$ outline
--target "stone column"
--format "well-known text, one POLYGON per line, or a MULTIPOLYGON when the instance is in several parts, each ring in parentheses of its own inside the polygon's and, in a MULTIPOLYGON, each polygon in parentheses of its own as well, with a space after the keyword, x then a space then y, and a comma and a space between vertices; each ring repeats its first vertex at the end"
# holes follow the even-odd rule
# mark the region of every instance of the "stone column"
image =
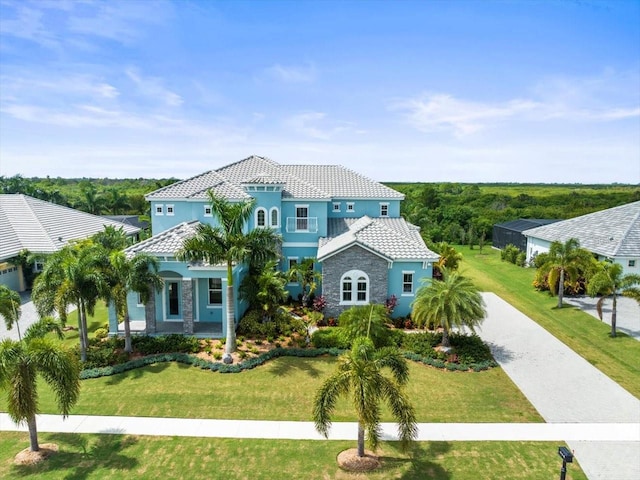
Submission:
POLYGON ((187 334, 192 335, 194 331, 193 308, 193 293, 192 280, 189 278, 183 278, 182 283, 182 304, 184 333, 187 334))
POLYGON ((156 334, 156 292, 152 290, 149 301, 145 305, 145 328, 146 334, 156 334))

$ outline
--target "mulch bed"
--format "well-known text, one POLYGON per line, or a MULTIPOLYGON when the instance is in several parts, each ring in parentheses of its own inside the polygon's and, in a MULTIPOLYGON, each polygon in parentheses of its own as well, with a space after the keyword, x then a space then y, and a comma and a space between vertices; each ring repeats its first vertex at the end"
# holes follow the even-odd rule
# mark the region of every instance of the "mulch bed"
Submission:
POLYGON ((13 462, 17 465, 33 465, 43 461, 58 451, 58 445, 50 443, 39 444, 40 450, 38 451, 31 451, 29 447, 23 450, 16 455, 13 462))
POLYGON ((372 452, 368 450, 365 450, 365 457, 359 457, 357 447, 342 451, 337 457, 337 463, 341 469, 353 472, 365 472, 374 470, 380 467, 381 464, 377 456, 372 452))

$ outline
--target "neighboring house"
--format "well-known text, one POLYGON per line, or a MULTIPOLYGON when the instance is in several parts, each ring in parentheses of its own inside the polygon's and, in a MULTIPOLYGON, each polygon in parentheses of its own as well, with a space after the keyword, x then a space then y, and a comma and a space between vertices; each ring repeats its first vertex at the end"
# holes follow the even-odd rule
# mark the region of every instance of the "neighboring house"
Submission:
MULTIPOLYGON (((59 250, 71 241, 89 237, 103 230, 105 226, 122 227, 127 235, 136 235, 140 229, 104 218, 20 194, 0 194, 0 283, 16 291, 23 291, 28 288, 22 266, 12 261, 21 251, 26 250, 33 254, 50 254, 59 250)), ((33 267, 38 271, 42 266, 39 262, 33 267)))
MULTIPOLYGON (((283 237, 280 269, 287 271, 290 266, 307 258, 317 258, 314 268, 322 274, 322 282, 315 294, 324 296, 327 302, 325 314, 333 317, 349 306, 384 302, 394 294, 398 300, 394 315, 407 315, 421 278, 432 278, 432 265, 440 258, 425 246, 418 229, 400 217, 400 203, 405 196, 394 190, 339 165, 282 165, 264 157, 252 156, 243 160, 154 191, 145 197, 151 204, 152 237, 127 249, 129 256, 141 251, 156 256, 160 261, 160 273, 164 280, 164 288, 145 306, 140 305, 134 295, 130 299, 130 319, 146 322, 146 332, 150 334, 177 330, 189 334, 207 331, 225 335, 226 324, 223 320, 226 280, 226 266, 179 262, 175 255, 185 239, 193 235, 198 222, 214 223, 207 195, 209 189, 231 202, 256 198, 256 207, 247 228, 272 228, 283 237)), ((233 272, 236 288, 247 272, 246 265, 236 265, 233 272)), ((236 292, 236 322, 248 308, 236 292)), ((301 293, 299 284, 290 284, 286 287, 294 299, 301 293)), ((112 312, 110 323, 110 332, 117 332, 117 322, 112 312)))
POLYGON ((571 238, 576 238, 582 247, 596 255, 599 260, 608 260, 622 265, 625 274, 633 273, 640 274, 640 201, 620 206, 524 231, 523 233, 527 238, 527 260, 531 261, 538 253, 548 252, 551 242, 556 241, 564 242, 571 238))
POLYGON ((559 220, 533 219, 520 219, 493 225, 492 248, 503 249, 510 244, 515 246, 525 253, 527 244, 527 239, 522 232, 526 230, 557 222, 559 220))

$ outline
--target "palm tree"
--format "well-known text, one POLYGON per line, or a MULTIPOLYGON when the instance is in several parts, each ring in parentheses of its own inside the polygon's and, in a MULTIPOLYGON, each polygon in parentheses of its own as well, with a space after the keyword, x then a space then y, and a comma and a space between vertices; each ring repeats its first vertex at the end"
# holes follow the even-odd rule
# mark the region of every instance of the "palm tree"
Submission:
POLYGON ((552 242, 545 263, 539 268, 539 275, 548 275, 548 284, 552 292, 557 281, 558 308, 562 308, 563 304, 565 281, 568 278, 570 282, 575 282, 579 277, 581 273, 593 259, 592 255, 587 250, 580 248, 579 241, 573 237, 564 242, 556 241, 552 242))
POLYGON ((0 285, 0 314, 4 319, 7 330, 12 329, 14 324, 18 330, 18 335, 20 339, 20 332, 18 323, 21 313, 21 308, 20 310, 21 302, 20 295, 16 292, 4 285, 0 285))
POLYGON ((598 271, 589 281, 587 288, 587 293, 592 296, 602 295, 596 305, 597 311, 601 321, 603 317, 602 307, 607 297, 612 296, 611 331, 611 337, 616 337, 617 303, 617 297, 620 291, 623 294, 628 291, 634 292, 634 285, 640 285, 640 275, 634 274, 623 275, 623 268, 619 263, 600 262, 598 271))
POLYGON ((369 305, 355 306, 345 310, 341 313, 338 319, 338 324, 342 329, 347 339, 352 341, 359 337, 364 336, 371 338, 376 348, 388 345, 389 331, 387 324, 389 320, 389 316, 384 305, 378 304, 369 305))
POLYGON ((462 254, 459 252, 452 246, 446 242, 439 242, 434 245, 434 251, 440 255, 440 258, 434 266, 435 268, 434 277, 438 278, 442 277, 440 273, 443 268, 449 269, 450 271, 457 270, 462 259, 462 254))
POLYGON ((43 271, 36 280, 32 292, 32 298, 40 316, 46 316, 56 312, 63 323, 66 323, 68 307, 74 304, 77 308, 78 316, 78 328, 80 340, 81 360, 86 362, 86 353, 88 345, 87 314, 93 315, 96 303, 103 293, 105 286, 104 270, 108 261, 106 250, 88 239, 74 244, 68 245, 47 258, 43 271))
POLYGON ((142 304, 148 303, 154 291, 160 291, 163 284, 162 278, 158 273, 159 263, 156 258, 143 253, 139 253, 129 259, 123 251, 113 251, 109 256, 109 265, 106 271, 106 291, 105 299, 113 301, 118 318, 123 319, 125 335, 125 344, 124 351, 128 353, 132 352, 130 321, 127 298, 129 291, 139 294, 142 304))
POLYGON ((130 244, 122 226, 118 228, 111 225, 105 225, 104 230, 95 234, 91 237, 94 242, 104 247, 109 252, 117 250, 123 250, 130 244))
POLYGON ((227 333, 226 337, 224 361, 229 364, 233 361, 231 355, 235 350, 235 317, 233 263, 244 263, 252 259, 257 262, 265 262, 269 259, 277 258, 279 253, 280 237, 271 229, 257 228, 245 234, 243 230, 251 216, 255 206, 255 199, 234 203, 215 195, 212 191, 208 190, 208 194, 214 218, 218 221, 218 225, 200 224, 196 227, 196 235, 184 241, 183 246, 177 254, 177 259, 193 261, 205 261, 211 265, 226 263, 227 270, 226 307, 226 313, 227 333))
POLYGON ((371 448, 376 449, 380 438, 380 403, 382 399, 388 404, 393 415, 398 423, 398 430, 402 447, 406 448, 417 435, 417 428, 414 411, 402 387, 408 382, 408 367, 406 359, 395 349, 390 347, 376 349, 370 338, 360 337, 354 341, 352 349, 339 357, 337 370, 323 384, 315 395, 313 415, 316 430, 327 438, 331 424, 331 416, 335 408, 337 398, 351 394, 358 418, 358 457, 364 457, 365 433, 371 448), (383 373, 388 368, 391 373, 391 378, 383 373))
POLYGON ((291 265, 287 275, 290 282, 295 282, 300 284, 302 292, 301 302, 303 306, 308 306, 310 296, 313 294, 317 287, 318 282, 321 278, 321 274, 314 269, 315 258, 305 258, 302 262, 291 265))
POLYGON ((270 321, 275 314, 279 306, 287 299, 286 280, 284 273, 277 268, 278 262, 275 260, 269 260, 260 270, 253 273, 244 278, 240 287, 240 293, 241 297, 248 301, 252 308, 258 308, 262 311, 263 321, 270 321))
POLYGON ((79 376, 80 368, 75 355, 70 351, 62 348, 58 343, 44 336, 50 332, 55 332, 59 338, 62 338, 61 324, 45 317, 28 328, 23 339, 16 341, 7 338, 0 342, 0 385, 7 394, 7 410, 11 419, 16 423, 26 422, 29 432, 31 451, 39 451, 36 421, 36 414, 39 413, 38 404, 37 380, 40 375, 53 391, 59 409, 66 418, 79 397, 80 385, 79 376))
POLYGON ((442 280, 423 279, 424 285, 418 289, 415 299, 412 304, 412 318, 419 326, 441 326, 443 330, 442 346, 450 349, 449 333, 452 328, 465 326, 472 330, 479 325, 486 315, 483 300, 478 290, 471 280, 457 272, 442 268, 442 280))

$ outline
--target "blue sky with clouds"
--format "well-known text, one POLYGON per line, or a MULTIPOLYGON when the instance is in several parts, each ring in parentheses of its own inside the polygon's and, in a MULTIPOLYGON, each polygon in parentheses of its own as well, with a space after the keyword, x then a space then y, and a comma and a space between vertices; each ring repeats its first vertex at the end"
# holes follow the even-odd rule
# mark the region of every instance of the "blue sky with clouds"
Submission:
POLYGON ((640 2, 636 0, 524 1, 252 1, 52 0, 24 1, 0 0, 0 175, 83 177, 188 177, 258 153, 282 163, 340 163, 379 181, 640 183, 640 2))

